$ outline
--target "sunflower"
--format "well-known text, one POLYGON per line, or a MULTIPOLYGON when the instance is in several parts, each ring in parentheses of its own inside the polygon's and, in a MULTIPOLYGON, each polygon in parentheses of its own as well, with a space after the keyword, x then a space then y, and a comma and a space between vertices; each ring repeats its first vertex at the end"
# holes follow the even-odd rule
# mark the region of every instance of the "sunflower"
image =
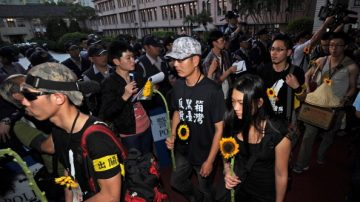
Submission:
POLYGON ((233 137, 230 137, 226 138, 222 138, 220 141, 220 149, 221 153, 225 159, 228 159, 235 156, 239 151, 239 146, 236 141, 233 137))
POLYGON ((148 97, 152 95, 152 86, 153 88, 152 83, 150 80, 146 80, 148 81, 146 82, 143 90, 143 95, 144 97, 148 97))
POLYGON ((305 46, 303 50, 304 54, 309 54, 311 49, 310 50, 310 46, 306 46, 306 48, 305 46))
POLYGON ((273 98, 275 95, 275 90, 274 92, 273 88, 267 88, 267 92, 266 90, 267 95, 269 98, 273 98))
POLYGON ((78 188, 78 186, 79 186, 77 182, 73 180, 71 176, 60 176, 62 177, 55 178, 55 183, 66 187, 69 188, 73 189, 74 188, 78 188))
POLYGON ((328 78, 325 78, 324 81, 326 84, 330 86, 332 84, 332 80, 328 78))
POLYGON ((188 139, 190 135, 190 130, 189 126, 185 123, 179 123, 179 124, 176 131, 177 131, 177 136, 178 136, 180 140, 184 141, 188 140, 188 139))

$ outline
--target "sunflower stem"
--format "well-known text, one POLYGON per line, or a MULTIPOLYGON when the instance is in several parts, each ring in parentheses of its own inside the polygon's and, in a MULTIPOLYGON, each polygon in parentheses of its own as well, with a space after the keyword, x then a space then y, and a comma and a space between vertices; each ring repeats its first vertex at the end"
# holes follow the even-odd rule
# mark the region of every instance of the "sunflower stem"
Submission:
MULTIPOLYGON (((230 170, 232 176, 234 176, 234 161, 235 157, 231 157, 230 170)), ((231 202, 235 202, 235 191, 233 187, 231 190, 231 202)))
MULTIPOLYGON (((163 102, 164 102, 166 113, 166 124, 168 135, 168 137, 171 137, 171 130, 170 119, 170 115, 168 105, 166 100, 162 93, 156 89, 153 89, 153 92, 161 96, 163 102)), ((174 149, 171 150, 171 155, 172 165, 173 171, 176 171, 175 157, 174 153, 174 149)))

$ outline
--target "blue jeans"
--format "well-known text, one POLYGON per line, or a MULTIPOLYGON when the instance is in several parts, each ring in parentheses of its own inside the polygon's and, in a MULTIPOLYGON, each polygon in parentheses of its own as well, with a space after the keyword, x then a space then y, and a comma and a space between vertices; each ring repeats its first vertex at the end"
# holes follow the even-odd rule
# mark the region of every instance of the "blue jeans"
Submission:
POLYGON ((151 129, 151 127, 150 127, 142 133, 133 136, 125 137, 121 137, 121 141, 128 151, 129 150, 132 148, 136 148, 138 150, 143 154, 150 153, 152 153, 153 149, 153 139, 151 129))
POLYGON ((199 173, 202 166, 195 166, 190 163, 187 158, 177 151, 175 154, 176 164, 176 171, 172 172, 171 179, 171 186, 175 189, 181 193, 191 202, 200 202, 204 201, 209 202, 213 201, 212 191, 211 189, 214 175, 215 171, 213 170, 211 174, 207 178, 202 177, 199 173), (194 170, 198 180, 199 189, 192 184, 191 177, 194 170))

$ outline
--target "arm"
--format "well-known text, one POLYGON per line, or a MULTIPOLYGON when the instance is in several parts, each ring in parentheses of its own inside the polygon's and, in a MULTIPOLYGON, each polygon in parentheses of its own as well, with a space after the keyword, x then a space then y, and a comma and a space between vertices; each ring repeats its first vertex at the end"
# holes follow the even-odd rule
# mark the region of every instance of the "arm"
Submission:
POLYGON ((180 119, 179 113, 178 111, 174 111, 171 125, 171 129, 172 129, 171 131, 172 133, 170 137, 167 137, 166 142, 165 142, 168 149, 171 150, 174 148, 174 144, 176 137, 176 130, 178 123, 179 125, 180 119))
POLYGON ((223 129, 224 125, 224 122, 222 121, 215 123, 215 132, 212 143, 210 151, 208 157, 201 167, 200 174, 201 176, 206 177, 212 172, 214 162, 219 149, 219 143, 222 136, 223 129))
POLYGON ((288 176, 288 162, 291 149, 291 143, 289 139, 285 137, 281 140, 281 141, 275 148, 275 177, 276 197, 276 202, 283 202, 285 195, 287 186, 288 176))
POLYGON ((114 86, 117 85, 113 82, 110 82, 110 80, 105 80, 102 85, 101 96, 101 104, 100 113, 102 117, 106 120, 110 118, 108 117, 113 117, 120 113, 129 101, 124 99, 123 97, 125 93, 125 86, 114 86), (119 87, 120 88, 124 89, 119 91, 119 87))
MULTIPOLYGON (((65 201, 68 202, 72 202, 73 200, 73 194, 71 190, 67 188, 64 189, 65 195, 65 201)), ((66 170, 65 168, 64 170, 64 176, 69 176, 67 171, 66 170)))
POLYGON ((85 201, 91 202, 94 201, 94 202, 99 201, 116 202, 120 201, 121 187, 121 176, 119 172, 118 174, 108 179, 99 179, 97 180, 101 188, 100 192, 99 192, 92 197, 85 201))
POLYGON ((359 71, 358 66, 354 63, 348 66, 349 78, 349 87, 346 93, 345 97, 351 98, 357 91, 356 84, 358 76, 359 71))
POLYGON ((231 74, 236 72, 236 67, 234 66, 229 67, 222 75, 221 75, 219 79, 220 79, 221 83, 222 82, 230 76, 231 74))
POLYGON ((234 172, 233 175, 231 175, 230 164, 229 162, 225 162, 224 160, 224 176, 225 186, 227 189, 231 189, 238 185, 241 181, 240 180, 236 175, 234 172))
POLYGON ((334 19, 334 17, 332 16, 328 17, 327 17, 324 22, 321 26, 319 30, 314 34, 310 40, 311 40, 310 46, 313 46, 316 42, 320 40, 321 36, 326 32, 326 30, 329 26, 329 25, 333 23, 334 19))
POLYGON ((55 150, 54 143, 52 138, 52 134, 49 134, 51 135, 47 135, 49 136, 42 142, 40 148, 41 146, 41 151, 45 153, 52 154, 56 153, 55 152, 55 150))

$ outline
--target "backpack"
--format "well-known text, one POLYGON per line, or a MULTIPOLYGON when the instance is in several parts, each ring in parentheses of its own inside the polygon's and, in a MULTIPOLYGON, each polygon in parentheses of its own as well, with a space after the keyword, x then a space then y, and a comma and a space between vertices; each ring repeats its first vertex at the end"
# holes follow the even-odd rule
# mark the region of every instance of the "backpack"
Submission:
MULTIPOLYGON (((128 154, 125 148, 113 132, 113 131, 108 128, 104 122, 96 122, 87 128, 84 132, 81 139, 82 156, 85 161, 89 158, 86 143, 86 138, 91 134, 95 132, 101 132, 111 138, 118 148, 124 161, 125 179, 122 184, 121 201, 130 202, 161 202, 168 201, 168 195, 163 192, 159 179, 160 175, 158 168, 157 163, 152 154, 142 155, 137 149, 130 149, 128 154)), ((100 189, 94 177, 92 169, 91 170, 89 165, 86 170, 86 174, 90 188, 93 193, 97 193, 100 189)))
MULTIPOLYGON (((125 160, 127 156, 127 153, 125 148, 122 144, 116 137, 112 130, 107 127, 105 123, 101 122, 95 122, 95 123, 87 128, 84 132, 81 138, 81 142, 82 156, 85 161, 87 161, 86 163, 89 165, 88 161, 89 159, 86 140, 89 135, 95 132, 100 132, 106 135, 111 138, 118 148, 121 154, 121 159, 125 160)), ((98 184, 96 183, 96 179, 94 179, 94 174, 92 168, 91 170, 89 166, 87 166, 86 173, 86 178, 87 176, 89 186, 92 192, 96 193, 100 190, 98 184)))
POLYGON ((163 192, 160 180, 160 174, 158 168, 157 162, 152 154, 150 153, 142 155, 141 152, 134 148, 129 150, 127 159, 125 161, 125 169, 126 175, 125 182, 127 189, 125 196, 125 202, 144 202, 163 202, 168 201, 168 195, 163 192))

